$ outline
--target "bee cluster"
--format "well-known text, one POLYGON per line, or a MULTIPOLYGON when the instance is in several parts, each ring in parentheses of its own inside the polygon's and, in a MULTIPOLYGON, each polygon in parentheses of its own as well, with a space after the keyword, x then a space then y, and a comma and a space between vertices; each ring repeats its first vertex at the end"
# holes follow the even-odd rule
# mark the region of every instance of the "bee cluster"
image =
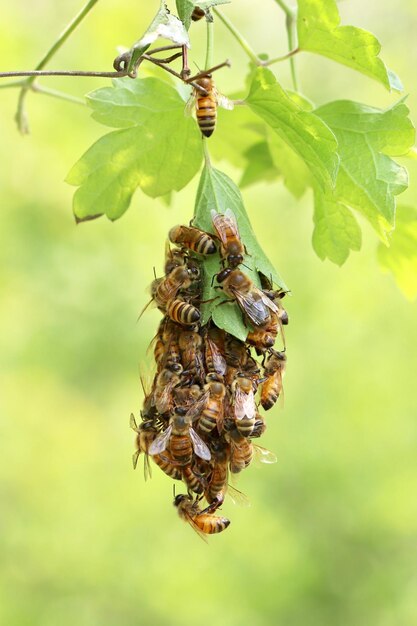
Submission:
POLYGON ((271 452, 252 443, 265 432, 266 424, 258 409, 258 403, 267 411, 274 405, 282 391, 282 382, 286 361, 286 352, 273 350, 278 335, 284 341, 282 327, 289 322, 281 301, 285 292, 272 290, 271 282, 261 275, 262 288, 258 288, 238 267, 244 260, 245 248, 240 239, 236 219, 229 209, 223 215, 212 210, 214 236, 191 226, 175 226, 169 233, 170 242, 176 247, 167 246, 165 262, 165 276, 154 280, 151 287, 152 298, 164 315, 154 340, 154 355, 157 369, 150 392, 145 397, 139 425, 131 415, 131 425, 137 434, 134 461, 135 468, 140 454, 144 453, 146 478, 150 471, 149 457, 172 479, 185 482, 187 494, 176 495, 174 502, 180 516, 191 524, 201 535, 221 532, 230 524, 229 520, 214 513, 222 504, 228 488, 229 473, 237 474, 250 465, 255 455, 263 462, 270 463, 276 460, 271 452), (202 299, 202 265, 205 257, 220 252, 221 267, 216 277, 219 288, 238 305, 245 320, 252 328, 244 342, 216 327, 212 321, 205 325, 200 324, 200 306, 202 299), (205 508, 200 507, 203 497, 208 502, 205 508))

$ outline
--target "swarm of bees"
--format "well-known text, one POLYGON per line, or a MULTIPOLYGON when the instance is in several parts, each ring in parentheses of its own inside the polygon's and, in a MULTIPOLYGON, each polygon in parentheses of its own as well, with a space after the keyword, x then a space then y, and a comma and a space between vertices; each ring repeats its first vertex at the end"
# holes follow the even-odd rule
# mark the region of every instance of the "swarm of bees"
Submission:
POLYGON ((272 408, 282 393, 282 381, 287 361, 283 329, 288 322, 288 316, 282 305, 283 290, 273 290, 271 281, 262 274, 260 288, 240 269, 246 253, 234 214, 228 209, 223 215, 212 210, 213 235, 192 226, 176 226, 170 230, 165 259, 164 277, 154 279, 151 288, 152 300, 164 315, 152 344, 156 366, 156 373, 150 390, 146 392, 139 423, 131 415, 131 426, 136 433, 136 451, 133 458, 135 468, 141 453, 144 457, 145 479, 151 474, 150 459, 167 475, 185 485, 187 493, 174 496, 174 503, 180 517, 187 521, 201 536, 221 532, 229 526, 229 520, 216 514, 227 493, 234 499, 245 500, 245 496, 229 485, 229 475, 236 475, 249 466, 255 458, 264 463, 276 462, 275 454, 254 444, 266 429, 264 417, 259 413, 259 404, 266 411, 272 408), (250 330, 245 343, 218 327, 210 320, 206 325, 201 325, 202 277, 204 259, 219 252, 220 268, 216 276, 217 286, 232 302, 237 304, 250 330), (283 347, 280 351, 273 349, 278 337, 283 347), (201 506, 204 498, 207 506, 201 506))

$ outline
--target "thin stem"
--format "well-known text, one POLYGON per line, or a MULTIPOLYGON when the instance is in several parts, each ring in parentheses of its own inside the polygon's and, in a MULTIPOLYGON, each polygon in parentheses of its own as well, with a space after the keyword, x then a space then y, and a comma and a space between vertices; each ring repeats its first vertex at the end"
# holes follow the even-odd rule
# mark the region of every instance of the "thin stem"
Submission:
POLYGON ((203 137, 203 146, 205 163, 206 167, 212 167, 210 156, 208 148, 208 139, 205 137, 203 137))
MULTIPOLYGON (((81 22, 97 3, 99 0, 89 0, 76 16, 74 17, 61 34, 56 41, 46 53, 34 70, 42 70, 45 66, 62 46, 69 37, 81 22)), ((25 82, 21 90, 19 97, 16 118, 19 130, 24 134, 28 132, 29 130, 27 119, 24 108, 25 97, 35 80, 36 75, 31 75, 25 82)))
POLYGON ((287 17, 294 17, 295 14, 293 9, 288 6, 285 1, 286 0, 275 0, 275 1, 285 13, 286 13, 287 17))
POLYGON ((25 82, 23 81, 12 81, 14 82, 3 83, 5 84, 0 84, 0 89, 13 88, 23 86, 21 85, 25 82))
POLYGON ((206 25, 207 23, 207 35, 206 52, 205 69, 208 70, 213 64, 213 60, 214 38, 214 21, 207 20, 206 25))
POLYGON ((296 48, 285 55, 271 59, 262 62, 262 65, 266 67, 267 66, 290 59, 298 53, 300 52, 300 48, 296 48))
MULTIPOLYGON (((159 62, 159 61, 143 53, 142 58, 149 61, 173 75, 181 80, 184 80, 182 76, 177 72, 173 70, 169 66, 159 62)), ((207 95, 207 91, 195 82, 186 79, 186 83, 191 85, 204 95, 207 95)))
MULTIPOLYGON (((290 67, 293 85, 295 91, 298 91, 299 85, 294 55, 299 50, 295 47, 296 33, 296 14, 295 10, 288 6, 285 0, 274 0, 286 15, 286 25, 288 45, 289 50, 294 52, 287 57, 290 61, 290 67)), ((270 64, 276 61, 272 61, 270 64)))
MULTIPOLYGON (((296 21, 294 15, 287 15, 286 20, 287 36, 288 42, 288 46, 290 51, 294 49, 295 42, 296 36, 296 21)), ((299 91, 299 84, 298 77, 294 55, 290 55, 290 66, 293 85, 295 91, 299 91)), ((295 51, 298 52, 298 48, 295 48, 295 51)))
POLYGON ((52 97, 70 102, 81 105, 86 106, 86 102, 81 98, 76 97, 66 93, 35 84, 32 86, 32 90, 38 93, 51 96, 52 97))
POLYGON ((227 17, 222 14, 216 7, 212 10, 223 23, 229 31, 235 38, 246 53, 256 65, 261 65, 261 61, 256 54, 249 44, 238 30, 227 17))

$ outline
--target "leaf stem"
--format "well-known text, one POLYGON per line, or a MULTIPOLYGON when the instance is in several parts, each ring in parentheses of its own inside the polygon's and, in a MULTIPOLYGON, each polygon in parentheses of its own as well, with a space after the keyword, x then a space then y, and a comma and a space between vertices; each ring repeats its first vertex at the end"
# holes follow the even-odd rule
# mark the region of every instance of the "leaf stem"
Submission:
MULTIPOLYGON (((98 0, 89 0, 85 5, 66 27, 56 41, 46 53, 34 70, 41 71, 45 66, 61 47, 81 22, 92 9, 97 4, 98 0)), ((28 133, 29 129, 24 106, 27 93, 30 89, 36 78, 35 74, 25 80, 19 95, 17 111, 15 116, 20 132, 24 134, 28 133)))
POLYGON ((286 4, 285 0, 275 0, 275 1, 285 13, 287 16, 288 17, 294 17, 295 15, 295 11, 290 7, 286 4))
POLYGON ((15 81, 7 83, 4 84, 0 84, 0 89, 13 88, 23 86, 21 85, 25 82, 23 81, 15 81))
POLYGON ((228 18, 224 15, 216 8, 214 8, 213 11, 216 15, 223 23, 229 31, 232 34, 249 57, 257 66, 261 65, 261 61, 250 45, 243 36, 240 32, 228 18))
POLYGON ((214 40, 214 21, 206 20, 207 28, 207 37, 205 67, 206 70, 213 66, 213 62, 214 40))
POLYGON ((290 66, 293 85, 295 91, 298 91, 299 87, 299 83, 298 78, 294 56, 295 52, 300 50, 295 46, 296 34, 296 11, 290 7, 288 5, 285 0, 274 0, 286 15, 286 25, 288 45, 289 50, 293 52, 293 54, 289 53, 288 57, 290 61, 290 66))
POLYGON ((300 48, 296 48, 285 55, 264 61, 262 63, 263 66, 268 66, 273 64, 291 59, 293 56, 300 52, 300 48))
POLYGON ((86 106, 86 103, 84 99, 73 96, 57 90, 48 88, 37 84, 32 85, 32 90, 35 92, 50 96, 59 99, 81 105, 86 106))

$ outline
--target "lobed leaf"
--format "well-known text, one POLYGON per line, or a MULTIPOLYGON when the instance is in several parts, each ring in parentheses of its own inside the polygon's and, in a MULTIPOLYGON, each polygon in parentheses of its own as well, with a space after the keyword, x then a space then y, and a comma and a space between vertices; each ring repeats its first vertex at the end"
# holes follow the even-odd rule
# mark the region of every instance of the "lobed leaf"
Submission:
POLYGON ((361 246, 361 230, 351 210, 336 200, 332 194, 325 194, 319 189, 315 189, 315 196, 314 221, 315 226, 312 239, 313 247, 318 256, 323 260, 326 258, 340 266, 346 261, 351 250, 360 250, 361 246))
POLYGON ((303 110, 284 90, 279 84, 271 71, 265 68, 258 68, 254 75, 249 95, 246 101, 250 108, 295 152, 299 155, 311 172, 321 187, 325 188, 334 186, 337 174, 339 161, 337 153, 337 141, 334 135, 327 125, 313 113, 303 110))
POLYGON ((239 187, 243 188, 255 183, 263 181, 273 181, 279 177, 279 171, 274 164, 268 144, 266 141, 260 141, 252 146, 244 152, 243 156, 247 159, 247 164, 240 181, 239 187))
MULTIPOLYGON (((287 287, 262 250, 254 234, 247 215, 239 189, 228 176, 206 164, 202 172, 196 198, 195 215, 193 222, 197 227, 214 234, 210 212, 212 208, 222 214, 228 209, 232 210, 238 222, 240 237, 246 248, 247 252, 244 262, 247 267, 242 270, 247 272, 256 285, 260 286, 258 271, 262 273, 286 291, 287 287)), ((203 292, 203 298, 204 302, 201 307, 203 324, 212 318, 216 325, 242 340, 246 339, 249 328, 245 323, 238 307, 235 303, 222 304, 226 299, 221 290, 215 289, 212 283, 213 278, 221 269, 220 256, 217 254, 204 261, 203 292)))
POLYGON ((111 220, 118 219, 127 209, 138 186, 150 197, 162 196, 181 189, 192 179, 200 167, 202 156, 202 145, 199 131, 194 119, 184 116, 184 102, 174 87, 154 77, 134 80, 127 78, 114 81, 113 87, 100 89, 90 95, 88 100, 93 109, 93 117, 102 123, 121 129, 105 135, 94 144, 73 167, 67 177, 67 183, 80 187, 74 194, 73 208, 76 219, 80 221, 105 214, 111 220))
POLYGON ((379 57, 381 46, 376 37, 371 32, 352 26, 340 26, 340 16, 335 0, 298 0, 298 15, 297 19, 298 47, 302 50, 308 51, 322 55, 354 69, 382 83, 387 89, 400 91, 404 90, 401 82, 394 72, 388 70, 383 62, 379 57))
POLYGON ((396 227, 390 236, 389 247, 380 244, 378 250, 378 259, 381 266, 384 270, 393 274, 398 286, 408 299, 413 300, 417 299, 417 209, 407 206, 400 206, 397 211, 396 222, 396 227))
POLYGON ((415 133, 413 126, 408 116, 409 110, 402 100, 385 111, 347 100, 333 102, 316 109, 315 113, 331 128, 338 140, 341 162, 334 195, 339 202, 361 212, 370 222, 382 239, 386 238, 386 232, 393 227, 395 212, 395 196, 406 190, 408 183, 407 170, 389 157, 406 154, 414 143, 415 133))

